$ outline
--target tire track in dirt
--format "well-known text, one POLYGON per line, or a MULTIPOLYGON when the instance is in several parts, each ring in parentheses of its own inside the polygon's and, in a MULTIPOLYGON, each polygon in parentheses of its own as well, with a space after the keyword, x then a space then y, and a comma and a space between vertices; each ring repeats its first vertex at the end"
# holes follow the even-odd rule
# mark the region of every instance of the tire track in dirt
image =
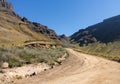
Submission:
POLYGON ((120 63, 115 62, 98 57, 81 53, 75 51, 71 49, 66 49, 69 54, 69 58, 64 61, 61 66, 58 66, 53 69, 41 73, 36 76, 30 78, 26 78, 21 80, 16 80, 14 84, 46 84, 120 84, 120 63))

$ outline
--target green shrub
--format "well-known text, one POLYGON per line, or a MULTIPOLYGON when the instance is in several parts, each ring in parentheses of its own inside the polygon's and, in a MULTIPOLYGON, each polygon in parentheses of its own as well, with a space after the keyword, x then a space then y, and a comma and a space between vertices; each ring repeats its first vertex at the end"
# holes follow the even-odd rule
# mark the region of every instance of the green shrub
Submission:
POLYGON ((20 67, 24 64, 23 63, 19 61, 19 60, 14 58, 10 58, 8 61, 10 69, 11 68, 16 67, 20 67))
POLYGON ((16 75, 16 79, 19 79, 17 80, 24 78, 22 76, 16 75))
POLYGON ((65 51, 63 48, 51 49, 36 49, 22 48, 18 47, 4 48, 0 47, 0 60, 1 64, 3 62, 7 62, 9 63, 9 67, 11 68, 14 67, 18 67, 23 65, 24 64, 38 63, 42 63, 42 62, 50 64, 54 64, 57 60, 59 58, 64 55, 65 51))
POLYGON ((2 69, 0 67, 0 73, 4 73, 2 69))
POLYGON ((98 42, 91 44, 90 44, 87 46, 79 47, 79 51, 86 53, 95 55, 104 57, 109 59, 112 60, 120 62, 120 42, 118 41, 114 42, 106 43, 108 44, 98 42))

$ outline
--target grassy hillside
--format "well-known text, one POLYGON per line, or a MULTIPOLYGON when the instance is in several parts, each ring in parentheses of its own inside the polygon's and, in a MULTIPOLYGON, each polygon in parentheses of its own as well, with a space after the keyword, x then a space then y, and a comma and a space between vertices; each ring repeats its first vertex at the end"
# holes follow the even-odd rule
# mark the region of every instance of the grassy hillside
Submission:
POLYGON ((98 42, 90 44, 87 46, 79 47, 77 50, 81 52, 84 52, 85 53, 94 55, 104 57, 108 59, 113 60, 119 62, 120 62, 120 41, 115 41, 117 42, 111 42, 106 44, 104 43, 100 43, 98 42))
POLYGON ((25 64, 38 63, 44 62, 48 64, 53 65, 56 63, 58 63, 58 58, 62 57, 65 53, 65 50, 61 48, 52 49, 52 48, 47 49, 31 48, 33 49, 28 48, 24 48, 22 45, 26 44, 24 43, 35 42, 39 42, 53 44, 57 44, 62 43, 58 38, 57 34, 51 29, 50 29, 46 26, 43 25, 39 23, 29 21, 26 17, 22 18, 13 11, 12 6, 11 4, 5 1, 0 1, 1 2, 0 5, 0 65, 2 65, 2 63, 7 62, 9 63, 9 67, 16 67, 21 66, 25 64))
POLYGON ((71 42, 76 43, 80 45, 80 48, 78 48, 78 52, 79 51, 86 53, 91 54, 98 56, 104 57, 110 59, 110 60, 114 60, 120 62, 120 15, 116 16, 103 20, 104 21, 97 24, 90 26, 84 29, 82 29, 72 35, 71 36, 71 42))
POLYGON ((22 22, 19 18, 11 16, 12 15, 7 14, 4 12, 0 12, 0 46, 7 46, 5 45, 9 46, 14 45, 18 45, 24 43, 25 41, 34 40, 50 41, 52 40, 43 34, 37 33, 31 30, 27 27, 26 23, 22 22))

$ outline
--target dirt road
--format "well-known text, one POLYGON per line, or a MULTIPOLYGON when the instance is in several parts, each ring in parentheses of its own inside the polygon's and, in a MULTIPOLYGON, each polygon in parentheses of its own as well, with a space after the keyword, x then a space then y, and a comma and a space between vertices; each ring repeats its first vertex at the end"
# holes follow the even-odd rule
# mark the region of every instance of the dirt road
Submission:
POLYGON ((14 84, 120 84, 120 63, 115 62, 111 61, 98 57, 89 55, 76 52, 71 49, 67 49, 68 52, 70 56, 69 57, 61 66, 55 67, 55 68, 39 74, 36 76, 30 78, 26 78, 21 80, 16 80, 14 84))

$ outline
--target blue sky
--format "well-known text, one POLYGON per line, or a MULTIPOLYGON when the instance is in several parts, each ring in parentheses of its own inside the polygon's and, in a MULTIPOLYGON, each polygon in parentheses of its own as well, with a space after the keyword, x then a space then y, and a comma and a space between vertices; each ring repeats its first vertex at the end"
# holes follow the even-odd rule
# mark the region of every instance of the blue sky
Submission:
POLYGON ((120 0, 6 0, 12 3, 14 7, 15 12, 19 14, 19 15, 23 17, 23 16, 27 17, 30 21, 37 22, 47 26, 52 29, 55 30, 58 35, 62 34, 66 34, 68 36, 72 34, 82 28, 86 28, 86 27, 97 23, 102 21, 102 20, 110 17, 115 16, 120 14, 120 0))

